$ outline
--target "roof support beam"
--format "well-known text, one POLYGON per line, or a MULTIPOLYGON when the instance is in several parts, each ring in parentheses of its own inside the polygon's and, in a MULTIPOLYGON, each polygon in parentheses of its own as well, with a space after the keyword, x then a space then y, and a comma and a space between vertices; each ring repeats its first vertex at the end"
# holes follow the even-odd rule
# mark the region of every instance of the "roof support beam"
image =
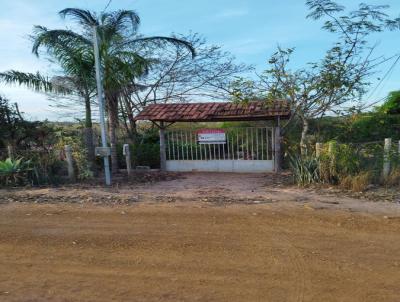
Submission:
POLYGON ((162 121, 158 123, 154 121, 151 121, 154 125, 160 129, 165 129, 174 124, 175 122, 166 123, 162 121))

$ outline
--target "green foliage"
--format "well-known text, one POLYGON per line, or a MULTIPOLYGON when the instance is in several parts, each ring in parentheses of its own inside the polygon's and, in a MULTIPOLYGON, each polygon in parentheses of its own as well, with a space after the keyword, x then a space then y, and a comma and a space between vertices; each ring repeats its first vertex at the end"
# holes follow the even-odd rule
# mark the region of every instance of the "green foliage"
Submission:
MULTIPOLYGON (((339 144, 335 140, 325 144, 319 153, 318 158, 315 154, 307 155, 289 155, 289 164, 294 176, 294 179, 297 184, 303 186, 311 184, 321 183, 337 185, 341 185, 344 188, 356 191, 363 191, 371 182, 376 183, 381 183, 384 152, 382 143, 358 144, 339 144)), ((399 167, 400 161, 399 155, 394 145, 389 154, 388 158, 395 170, 399 167)), ((398 177, 396 173, 392 178, 398 177)))
POLYGON ((63 181, 61 176, 67 173, 66 169, 65 164, 61 159, 59 150, 53 150, 45 150, 35 151, 27 150, 23 152, 24 156, 30 160, 33 171, 31 177, 31 183, 34 185, 58 185, 63 181))
POLYGON ((238 78, 230 83, 229 88, 232 102, 246 102, 263 97, 262 93, 260 92, 256 82, 254 80, 242 78, 238 78))
POLYGON ((394 91, 390 92, 387 99, 384 104, 377 108, 379 113, 380 112, 386 114, 400 114, 400 90, 396 91, 394 91))
POLYGON ((65 145, 71 146, 72 150, 72 155, 75 167, 77 171, 77 179, 82 180, 89 179, 93 177, 93 173, 90 164, 87 159, 87 150, 84 145, 81 135, 77 135, 77 133, 71 133, 69 134, 61 131, 57 134, 59 139, 56 145, 57 150, 64 150, 65 145))
MULTIPOLYGON (((131 160, 133 166, 148 166, 155 169, 160 167, 160 156, 159 135, 158 128, 152 127, 147 127, 145 126, 140 128, 136 136, 136 143, 130 143, 131 160)), ((117 148, 119 163, 120 168, 126 166, 125 158, 123 155, 123 144, 117 144, 117 148)))
POLYGON ((22 85, 39 92, 52 92, 64 94, 69 93, 71 89, 55 84, 57 83, 52 83, 51 79, 39 73, 40 72, 34 73, 26 73, 13 70, 8 70, 10 71, 0 72, 0 81, 9 84, 13 84, 22 85))
MULTIPOLYGON (((308 137, 310 143, 323 142, 334 140, 340 143, 350 143, 357 144, 371 142, 378 142, 389 137, 394 140, 400 140, 400 115, 390 115, 379 112, 368 112, 345 116, 328 116, 318 119, 310 120, 310 134, 308 137)), ((291 146, 297 145, 301 134, 301 130, 295 122, 290 127, 286 128, 284 134, 286 142, 291 146)))
POLYGON ((289 155, 289 163, 291 171, 292 171, 295 183, 300 186, 304 186, 321 182, 320 172, 319 167, 319 162, 315 156, 304 156, 298 155, 292 154, 294 155, 289 155))
POLYGON ((136 166, 149 166, 152 168, 159 168, 160 166, 160 153, 159 144, 157 143, 142 143, 144 144, 134 145, 132 149, 134 155, 134 159, 133 159, 136 166))
POLYGON ((361 164, 360 160, 361 160, 360 156, 357 153, 352 146, 345 144, 338 144, 334 141, 327 143, 321 151, 321 154, 318 159, 320 164, 319 165, 320 172, 322 180, 327 183, 335 184, 339 183, 341 178, 349 175, 353 175, 357 174, 360 170, 361 164))
POLYGON ((133 156, 133 161, 135 166, 149 166, 152 168, 160 168, 160 159, 159 134, 157 128, 150 128, 148 129, 143 129, 136 139, 138 143, 132 146, 131 153, 133 156))
POLYGON ((25 161, 21 158, 14 160, 8 157, 5 161, 0 161, 0 185, 4 185, 6 186, 13 185, 11 186, 27 184, 29 181, 29 174, 32 170, 30 161, 25 161))

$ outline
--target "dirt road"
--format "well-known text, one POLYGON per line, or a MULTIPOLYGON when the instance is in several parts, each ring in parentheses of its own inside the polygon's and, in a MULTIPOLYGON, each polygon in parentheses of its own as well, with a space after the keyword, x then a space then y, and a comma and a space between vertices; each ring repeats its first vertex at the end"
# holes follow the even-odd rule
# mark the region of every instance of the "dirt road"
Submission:
POLYGON ((327 210, 275 209, 271 205, 214 207, 196 203, 186 204, 142 205, 131 207, 110 207, 54 205, 2 205, 0 214, 0 301, 329 301, 396 302, 400 300, 400 220, 327 210))
MULTIPOLYGON (((180 190, 188 199, 171 202, 144 201, 126 205, 97 205, 92 203, 72 204, 59 204, 5 203, 0 205, 0 301, 234 301, 307 301, 396 302, 400 300, 400 216, 392 211, 371 213, 372 206, 358 206, 355 200, 350 207, 328 200, 316 202, 268 202, 261 204, 225 203, 201 201, 212 194, 205 191, 190 202, 187 192, 194 189, 186 182, 187 187, 180 190)), ((142 186, 139 190, 145 196, 151 192, 142 186)), ((252 192, 255 201, 261 192, 252 192)), ((177 197, 177 191, 170 191, 171 196, 177 197)))

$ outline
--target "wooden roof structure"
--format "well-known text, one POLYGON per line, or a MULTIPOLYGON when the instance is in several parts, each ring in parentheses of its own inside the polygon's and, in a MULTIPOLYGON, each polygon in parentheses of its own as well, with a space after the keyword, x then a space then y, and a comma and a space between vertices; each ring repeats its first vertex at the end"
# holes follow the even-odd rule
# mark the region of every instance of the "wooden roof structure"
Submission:
POLYGON ((260 101, 254 101, 246 103, 215 102, 213 103, 185 103, 163 104, 152 104, 145 107, 143 111, 138 114, 135 118, 136 121, 141 120, 147 120, 155 122, 208 122, 231 121, 245 121, 268 120, 279 118, 282 119, 289 119, 291 112, 288 102, 284 100, 277 100, 272 102, 260 101))

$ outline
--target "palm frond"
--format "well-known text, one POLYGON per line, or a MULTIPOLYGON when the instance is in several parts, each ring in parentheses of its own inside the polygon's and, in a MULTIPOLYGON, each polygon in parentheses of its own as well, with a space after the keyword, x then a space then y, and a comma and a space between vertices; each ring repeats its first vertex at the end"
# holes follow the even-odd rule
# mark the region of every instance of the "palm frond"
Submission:
POLYGON ((67 8, 60 11, 59 14, 62 18, 67 18, 65 17, 69 16, 73 19, 74 19, 80 24, 86 27, 91 26, 95 26, 99 25, 98 21, 96 17, 91 11, 75 8, 67 8))
POLYGON ((52 83, 50 79, 45 76, 40 74, 39 72, 35 73, 26 73, 13 70, 0 73, 0 82, 3 82, 7 84, 13 84, 22 85, 27 87, 36 91, 45 92, 51 92, 63 94, 66 94, 70 92, 70 90, 64 87, 59 86, 52 83))
POLYGON ((138 14, 135 11, 131 10, 119 10, 111 14, 112 18, 111 21, 110 19, 112 25, 116 30, 116 31, 125 29, 129 26, 131 27, 133 32, 136 32, 140 24, 140 18, 138 14))
POLYGON ((90 40, 83 36, 70 30, 47 30, 47 28, 40 26, 34 26, 34 35, 32 36, 33 42, 32 52, 37 56, 39 55, 39 49, 43 46, 51 49, 57 46, 70 45, 76 48, 84 45, 85 47, 90 46, 90 48, 92 44, 90 40))
POLYGON ((188 49, 190 52, 193 58, 197 55, 195 49, 191 43, 187 41, 180 39, 172 37, 156 36, 152 36, 154 37, 146 37, 133 39, 123 43, 128 45, 128 44, 147 43, 151 42, 162 43, 169 43, 178 46, 182 46, 188 49))

